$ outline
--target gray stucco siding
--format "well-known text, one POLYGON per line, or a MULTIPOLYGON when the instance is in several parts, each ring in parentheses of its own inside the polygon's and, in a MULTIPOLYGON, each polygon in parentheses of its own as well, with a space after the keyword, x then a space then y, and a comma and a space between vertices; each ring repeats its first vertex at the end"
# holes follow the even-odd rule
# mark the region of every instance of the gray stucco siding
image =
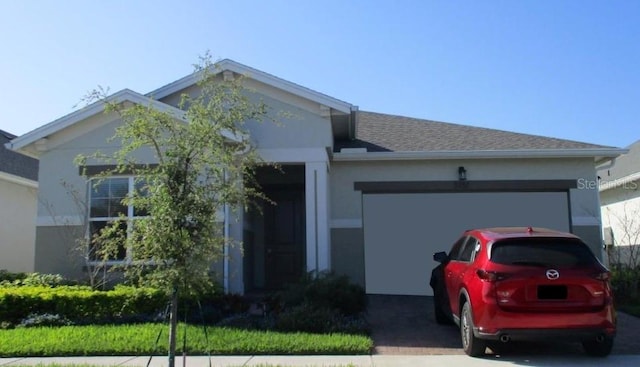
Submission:
POLYGON ((74 239, 82 235, 85 226, 49 226, 36 228, 35 259, 35 271, 40 273, 59 274, 70 279, 86 279, 86 273, 82 270, 85 264, 80 251, 76 246, 74 239))
MULTIPOLYGON (((88 186, 87 179, 80 174, 80 170, 74 161, 80 155, 89 156, 99 151, 105 154, 111 154, 121 147, 118 141, 109 141, 115 133, 115 129, 122 124, 122 120, 116 119, 96 129, 79 136, 54 148, 42 154, 40 158, 40 169, 39 206, 38 217, 67 216, 77 216, 84 217, 82 210, 83 205, 87 200, 87 190, 88 186), (76 191, 75 198, 70 194, 69 190, 76 191)), ((135 151, 134 157, 142 163, 155 163, 154 153, 149 149, 135 151)), ((102 160, 88 159, 87 165, 106 164, 102 160)), ((52 223, 57 225, 63 223, 52 223)))
MULTIPOLYGON (((593 161, 588 158, 585 159, 520 159, 498 160, 441 160, 421 161, 331 162, 331 219, 362 219, 362 193, 354 189, 354 182, 381 181, 444 181, 457 180, 457 171, 459 166, 464 166, 467 171, 467 180, 581 180, 585 182, 596 179, 593 161)), ((599 218, 598 191, 589 187, 578 185, 578 188, 570 190, 571 213, 574 216, 599 218)))
POLYGON ((365 284, 364 244, 364 237, 362 228, 335 228, 331 230, 331 259, 333 272, 339 275, 346 275, 355 283, 364 286, 365 284))
MULTIPOLYGON (((458 166, 465 166, 468 182, 479 181, 509 182, 530 181, 532 187, 539 187, 542 180, 559 183, 571 182, 572 184, 562 189, 557 189, 559 197, 567 198, 561 203, 565 217, 550 228, 563 228, 583 237, 597 256, 602 259, 598 190, 589 183, 596 180, 595 168, 592 158, 572 158, 568 159, 446 160, 402 161, 361 161, 353 162, 335 161, 331 162, 330 189, 332 268, 336 273, 347 274, 356 282, 364 285, 367 272, 372 270, 367 268, 365 255, 368 249, 366 241, 367 225, 363 217, 363 208, 364 194, 355 187, 356 182, 367 182, 458 181, 458 166)), ((402 219, 402 209, 396 209, 397 217, 402 219)), ((534 197, 526 195, 522 197, 523 202, 534 197)), ((510 195, 498 196, 507 201, 510 195)), ((536 191, 545 191, 544 187, 536 191)), ((555 207, 553 203, 548 207, 555 207)))
POLYGON ((589 247, 592 251, 598 258, 602 260, 604 255, 603 243, 602 238, 601 227, 597 225, 585 226, 579 226, 573 225, 571 232, 581 238, 589 247))
MULTIPOLYGON (((245 127, 257 149, 276 149, 329 147, 333 145, 330 117, 320 115, 320 105, 305 99, 249 79, 247 79, 245 93, 253 103, 261 102, 268 106, 266 118, 261 122, 247 121, 245 127)), ((199 93, 199 87, 193 86, 161 99, 162 102, 178 107, 181 93, 186 93, 195 98, 199 93)))

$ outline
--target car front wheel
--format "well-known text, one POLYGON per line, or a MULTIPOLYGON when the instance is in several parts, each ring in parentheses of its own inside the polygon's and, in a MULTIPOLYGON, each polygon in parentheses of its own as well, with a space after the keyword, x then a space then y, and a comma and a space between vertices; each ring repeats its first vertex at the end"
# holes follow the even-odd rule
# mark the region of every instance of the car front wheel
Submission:
POLYGON ((485 354, 486 345, 484 341, 479 339, 474 335, 473 330, 474 327, 471 310, 470 303, 466 302, 463 307, 460 318, 460 330, 463 349, 466 354, 473 357, 479 357, 485 354))

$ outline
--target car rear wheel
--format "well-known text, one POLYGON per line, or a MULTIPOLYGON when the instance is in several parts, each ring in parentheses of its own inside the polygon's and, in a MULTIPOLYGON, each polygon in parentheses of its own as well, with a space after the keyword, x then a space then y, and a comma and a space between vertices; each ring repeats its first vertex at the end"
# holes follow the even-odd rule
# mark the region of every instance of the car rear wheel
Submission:
POLYGON ((582 342, 582 344, 586 354, 591 356, 598 357, 604 357, 608 356, 611 352, 613 345, 613 338, 606 338, 601 341, 594 340, 586 341, 582 342))
POLYGON ((463 348, 464 352, 468 355, 474 357, 482 356, 485 354, 486 344, 483 340, 478 339, 473 332, 474 327, 473 322, 470 304, 466 302, 463 307, 460 318, 460 330, 463 348))

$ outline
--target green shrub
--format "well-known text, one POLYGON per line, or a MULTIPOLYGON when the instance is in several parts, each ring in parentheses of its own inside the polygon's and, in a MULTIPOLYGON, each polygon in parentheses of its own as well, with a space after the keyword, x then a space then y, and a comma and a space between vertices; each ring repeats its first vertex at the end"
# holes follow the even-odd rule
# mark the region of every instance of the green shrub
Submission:
POLYGON ((275 319, 275 329, 283 331, 298 331, 318 333, 326 333, 337 332, 367 334, 368 326, 363 314, 367 305, 365 292, 362 287, 351 283, 347 277, 327 273, 315 278, 310 275, 305 276, 300 282, 288 286, 285 290, 274 295, 266 300, 270 312, 275 319))
POLYGON ((118 286, 112 291, 96 291, 84 286, 61 286, 53 288, 42 286, 0 287, 0 321, 17 324, 31 314, 56 314, 73 321, 81 323, 100 322, 112 322, 132 319, 134 322, 137 317, 155 315, 162 308, 166 300, 163 294, 156 290, 148 288, 138 288, 123 286, 118 286))
POLYGON ((295 332, 328 333, 333 332, 340 323, 341 316, 337 310, 326 307, 320 307, 306 303, 286 309, 277 317, 275 324, 276 329, 280 331, 295 332))
POLYGON ((621 266, 613 266, 611 270, 612 275, 611 282, 614 294, 618 302, 623 302, 633 301, 639 298, 640 292, 640 267, 636 268, 636 267, 621 266))
POLYGON ((366 307, 366 293, 362 287, 354 284, 351 284, 347 276, 342 276, 328 275, 319 278, 310 284, 310 286, 307 290, 307 301, 316 305, 325 305, 328 307, 336 309, 342 314, 348 316, 357 314, 365 311, 366 307))
POLYGON ((233 314, 223 319, 214 326, 218 327, 249 330, 261 330, 265 331, 272 330, 276 330, 276 318, 270 315, 264 316, 251 315, 247 313, 242 313, 240 314, 233 314))
POLYGON ((72 322, 61 316, 56 314, 29 314, 28 317, 22 320, 18 327, 28 327, 51 326, 65 326, 72 325, 72 322))
POLYGON ((20 280, 19 284, 23 286, 45 286, 54 287, 62 285, 70 285, 70 282, 66 281, 61 275, 57 274, 51 274, 29 273, 25 278, 20 280))
POLYGON ((180 313, 186 315, 187 322, 194 324, 214 324, 231 315, 245 313, 249 308, 249 303, 243 296, 236 294, 225 294, 221 287, 216 283, 211 289, 198 295, 189 295, 180 297, 179 303, 180 313))
POLYGON ((23 279, 28 276, 27 275, 26 273, 13 273, 8 271, 4 269, 0 269, 0 285, 3 285, 9 283, 13 283, 14 281, 23 279))
POLYGON ((0 275, 0 286, 5 287, 39 286, 54 287, 65 285, 73 285, 77 283, 75 282, 67 280, 58 274, 43 274, 35 272, 33 273, 9 273, 5 271, 5 273, 0 275))
POLYGON ((304 304, 308 304, 318 308, 324 308, 335 309, 341 314, 347 316, 355 315, 364 312, 367 304, 365 291, 361 286, 350 283, 347 276, 339 276, 329 273, 314 278, 310 275, 305 276, 300 282, 291 285, 285 290, 276 296, 282 303, 282 307, 287 308, 297 306, 304 304))

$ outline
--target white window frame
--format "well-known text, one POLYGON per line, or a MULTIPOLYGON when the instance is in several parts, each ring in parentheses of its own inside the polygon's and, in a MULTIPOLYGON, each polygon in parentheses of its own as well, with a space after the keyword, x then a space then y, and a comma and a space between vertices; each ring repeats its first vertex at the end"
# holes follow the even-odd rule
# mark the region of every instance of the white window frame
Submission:
MULTIPOLYGON (((91 210, 94 190, 94 186, 98 180, 103 182, 112 179, 128 179, 128 185, 127 196, 130 197, 134 194, 136 179, 136 177, 131 175, 115 175, 103 178, 93 178, 88 181, 88 197, 87 216, 88 224, 87 235, 89 243, 89 251, 91 251, 92 243, 91 222, 110 222, 123 219, 120 217, 91 217, 91 210)), ((132 230, 132 225, 135 220, 148 217, 144 216, 134 216, 134 209, 133 205, 127 205, 126 224, 127 222, 127 237, 125 246, 126 254, 124 259, 120 260, 119 259, 102 261, 91 259, 90 254, 87 254, 89 260, 89 264, 96 265, 96 264, 115 265, 120 265, 132 262, 133 255, 129 240, 132 230)))

